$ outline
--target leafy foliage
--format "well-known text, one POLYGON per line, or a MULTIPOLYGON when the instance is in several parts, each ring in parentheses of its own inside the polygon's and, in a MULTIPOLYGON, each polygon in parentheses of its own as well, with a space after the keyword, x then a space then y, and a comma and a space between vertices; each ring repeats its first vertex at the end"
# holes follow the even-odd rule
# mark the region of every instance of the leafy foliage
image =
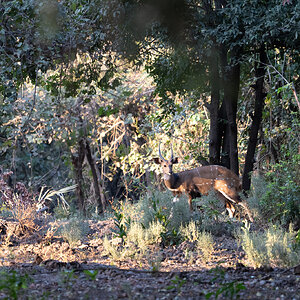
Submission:
POLYGON ((281 163, 273 165, 271 170, 267 173, 265 177, 254 177, 253 184, 249 200, 254 209, 258 210, 258 217, 262 220, 272 222, 274 223, 279 222, 286 227, 292 222, 299 229, 300 194, 299 185, 299 167, 298 169, 299 159, 297 154, 289 161, 281 161, 281 163))
POLYGON ((66 241, 70 244, 70 247, 74 247, 77 243, 79 241, 84 238, 84 237, 88 232, 89 228, 87 223, 79 218, 73 217, 68 220, 64 222, 64 223, 59 229, 59 233, 63 238, 66 241))
POLYGON ((18 274, 16 271, 11 271, 7 272, 3 270, 0 274, 0 290, 9 296, 9 299, 18 299, 22 291, 22 289, 26 289, 28 288, 28 284, 32 281, 30 277, 27 274, 23 275, 18 274))
POLYGON ((211 272, 215 274, 215 277, 211 281, 216 282, 221 281, 217 290, 212 292, 206 293, 205 296, 206 299, 210 299, 213 295, 217 300, 220 295, 221 295, 229 299, 239 299, 239 292, 246 289, 245 285, 243 283, 236 281, 230 282, 226 282, 225 279, 225 274, 226 274, 225 270, 224 270, 220 268, 216 268, 211 270, 211 272))
POLYGON ((125 217, 123 212, 121 211, 123 210, 121 206, 121 210, 119 211, 115 210, 114 215, 114 223, 117 228, 114 232, 119 238, 121 238, 123 244, 125 244, 125 239, 127 235, 128 230, 131 224, 131 219, 130 217, 126 218, 125 217))

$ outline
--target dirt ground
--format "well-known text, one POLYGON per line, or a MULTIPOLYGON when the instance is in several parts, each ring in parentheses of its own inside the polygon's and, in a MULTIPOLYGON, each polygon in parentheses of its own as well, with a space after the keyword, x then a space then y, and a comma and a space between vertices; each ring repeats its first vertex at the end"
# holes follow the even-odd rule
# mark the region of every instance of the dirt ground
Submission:
POLYGON ((237 245, 234 238, 226 235, 219 237, 215 237, 215 250, 209 262, 204 262, 199 256, 187 257, 186 250, 193 246, 186 242, 176 246, 148 249, 152 259, 146 258, 140 260, 128 259, 124 261, 115 261, 106 255, 103 246, 103 237, 111 232, 113 226, 113 220, 99 221, 89 221, 89 233, 86 238, 72 247, 61 238, 49 233, 39 231, 27 236, 18 235, 15 222, 7 220, 0 219, 0 271, 2 275, 0 283, 0 299, 152 299, 284 299, 288 300, 300 299, 300 272, 299 268, 281 269, 265 268, 255 269, 250 265, 241 247, 237 245), (151 262, 156 256, 160 257, 161 264, 157 271, 151 266, 151 262))

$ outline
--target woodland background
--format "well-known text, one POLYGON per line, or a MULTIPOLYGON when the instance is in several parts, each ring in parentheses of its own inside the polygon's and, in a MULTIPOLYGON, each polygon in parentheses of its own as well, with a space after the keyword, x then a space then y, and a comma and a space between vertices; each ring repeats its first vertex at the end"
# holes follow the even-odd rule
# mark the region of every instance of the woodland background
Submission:
MULTIPOLYGON (((62 0, 58 1, 10 0, 0 2, 0 179, 1 213, 5 215, 22 209, 16 203, 23 203, 23 212, 30 207, 41 209, 45 205, 64 205, 64 217, 78 216, 90 218, 104 218, 112 211, 118 226, 118 235, 125 244, 127 230, 125 209, 158 189, 163 199, 165 191, 160 176, 161 169, 151 161, 158 155, 158 147, 161 142, 164 156, 169 157, 171 145, 181 161, 176 170, 182 170, 206 164, 220 164, 232 170, 241 177, 244 192, 257 221, 265 228, 275 225, 287 230, 290 225, 294 228, 293 241, 299 241, 300 215, 300 147, 299 142, 300 104, 299 100, 300 80, 300 2, 293 0, 159 0, 62 0)), ((173 229, 156 205, 153 197, 151 204, 156 216, 171 233, 173 229)), ((207 208, 214 221, 220 213, 207 208)), ((26 226, 21 227, 24 232, 35 225, 26 226)), ((57 217, 63 212, 55 208, 57 217)))

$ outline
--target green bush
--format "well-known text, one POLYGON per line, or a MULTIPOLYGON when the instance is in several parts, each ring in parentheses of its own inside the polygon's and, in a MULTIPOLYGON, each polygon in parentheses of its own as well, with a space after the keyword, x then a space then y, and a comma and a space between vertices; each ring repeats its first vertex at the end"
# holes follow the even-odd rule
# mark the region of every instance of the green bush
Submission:
POLYGON ((188 203, 186 199, 182 199, 177 202, 173 202, 173 196, 168 192, 164 193, 155 191, 152 194, 147 194, 136 204, 132 204, 128 202, 122 204, 120 209, 115 212, 115 227, 114 232, 120 241, 116 239, 110 240, 106 237, 102 242, 106 251, 114 260, 120 260, 129 257, 137 259, 147 256, 148 250, 150 245, 158 245, 165 246, 178 243, 181 239, 179 231, 180 225, 188 222, 190 218, 190 213, 188 203))
POLYGON ((194 242, 198 240, 200 235, 200 231, 198 229, 195 221, 191 221, 185 226, 181 226, 180 228, 180 232, 184 240, 191 241, 189 242, 194 242))
POLYGON ((139 223, 133 222, 127 232, 123 242, 120 237, 113 239, 109 240, 106 235, 102 243, 107 254, 112 257, 113 260, 118 261, 127 258, 140 259, 148 256, 149 245, 160 244, 162 239, 161 235, 163 231, 163 227, 161 223, 157 222, 154 222, 150 224, 149 228, 145 228, 139 223))
POLYGON ((287 227, 291 223, 295 224, 296 228, 300 228, 300 175, 299 171, 300 155, 295 155, 291 160, 282 162, 273 166, 273 169, 266 174, 265 178, 259 177, 253 177, 251 190, 249 200, 250 205, 254 207, 258 215, 261 219, 275 223, 278 222, 287 227))
POLYGON ((296 232, 292 230, 291 225, 288 231, 286 231, 281 228, 271 227, 267 230, 263 232, 250 232, 250 228, 246 226, 240 232, 239 237, 243 248, 248 258, 252 264, 256 267, 266 266, 287 267, 292 266, 300 262, 300 250, 296 243, 296 232))
POLYGON ((203 231, 199 231, 195 222, 193 221, 192 221, 185 226, 181 226, 180 231, 180 233, 183 239, 196 244, 197 255, 201 257, 203 261, 205 261, 209 260, 214 250, 214 243, 212 235, 208 232, 203 231))
POLYGON ((59 205, 57 206, 56 206, 53 210, 55 218, 59 220, 61 219, 65 219, 69 217, 70 217, 70 211, 63 208, 63 207, 59 205))
POLYGON ((157 220, 158 212, 162 215, 164 215, 168 221, 168 228, 174 228, 177 232, 181 225, 189 222, 191 217, 188 202, 185 196, 180 197, 177 201, 174 201, 174 195, 169 191, 159 192, 161 191, 154 191, 148 194, 141 198, 139 205, 137 208, 141 217, 141 222, 145 227, 149 227, 152 222, 157 220))
POLYGON ((230 219, 224 207, 224 203, 217 196, 213 190, 209 192, 209 194, 201 197, 200 202, 201 207, 201 211, 193 217, 196 217, 197 222, 199 222, 199 227, 201 231, 209 232, 216 236, 229 235, 231 236, 234 230, 236 222, 232 222, 232 219, 230 219))
POLYGON ((75 246, 78 241, 79 241, 88 233, 89 229, 89 225, 83 220, 76 217, 74 217, 64 222, 66 223, 62 225, 59 230, 59 234, 61 235, 63 239, 69 243, 71 247, 75 246))
POLYGON ((0 274, 0 286, 1 298, 4 299, 18 299, 19 296, 22 291, 23 290, 27 289, 29 284, 32 280, 27 274, 23 275, 18 274, 15 270, 7 272, 3 270, 0 274), (2 298, 4 295, 2 294, 3 292, 10 297, 7 298, 2 298))

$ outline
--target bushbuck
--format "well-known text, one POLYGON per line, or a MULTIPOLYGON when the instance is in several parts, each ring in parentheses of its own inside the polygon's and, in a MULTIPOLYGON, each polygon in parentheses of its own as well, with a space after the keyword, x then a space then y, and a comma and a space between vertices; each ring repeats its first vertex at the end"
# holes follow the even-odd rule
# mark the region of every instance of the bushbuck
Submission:
POLYGON ((154 162, 161 165, 163 170, 163 176, 164 182, 167 188, 172 191, 173 195, 176 196, 180 195, 184 192, 188 197, 190 210, 192 211, 192 200, 203 195, 207 195, 212 188, 216 192, 218 197, 225 203, 225 206, 231 218, 234 216, 235 210, 234 203, 242 206, 246 212, 251 222, 253 222, 253 219, 247 204, 241 200, 239 194, 242 190, 240 181, 237 175, 230 170, 222 166, 216 165, 212 165, 204 166, 176 173, 173 172, 173 165, 178 163, 178 158, 173 158, 173 150, 171 147, 171 157, 169 161, 163 157, 159 145, 159 158, 154 158, 154 162))

